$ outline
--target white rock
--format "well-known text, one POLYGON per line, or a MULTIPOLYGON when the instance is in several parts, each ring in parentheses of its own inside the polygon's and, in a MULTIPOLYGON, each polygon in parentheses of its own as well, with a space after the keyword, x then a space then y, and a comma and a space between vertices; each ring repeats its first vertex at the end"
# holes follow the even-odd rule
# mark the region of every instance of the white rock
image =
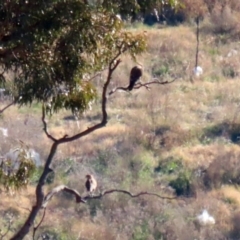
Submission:
POLYGON ((204 209, 202 213, 203 214, 201 214, 197 216, 198 223, 199 221, 200 225, 204 226, 209 225, 214 225, 215 223, 215 219, 210 215, 206 209, 204 209))
POLYGON ((2 131, 3 136, 8 137, 8 130, 9 129, 0 127, 0 131, 2 131))
POLYGON ((202 67, 198 66, 194 68, 193 71, 194 75, 198 77, 203 74, 203 70, 202 67))
POLYGON ((228 58, 234 56, 238 54, 238 51, 234 49, 231 49, 227 55, 228 58))

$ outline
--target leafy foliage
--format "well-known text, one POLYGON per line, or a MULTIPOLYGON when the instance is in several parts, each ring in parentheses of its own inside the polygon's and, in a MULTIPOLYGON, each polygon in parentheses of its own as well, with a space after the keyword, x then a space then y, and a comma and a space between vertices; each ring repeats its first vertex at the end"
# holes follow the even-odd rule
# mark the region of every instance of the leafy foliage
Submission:
POLYGON ((141 225, 136 227, 134 232, 133 234, 133 238, 131 239, 136 240, 142 240, 147 239, 147 238, 149 235, 148 223, 146 222, 145 222, 141 225))
POLYGON ((73 111, 82 112, 97 95, 94 84, 90 81, 91 75, 98 71, 105 69, 107 65, 118 53, 122 53, 128 50, 133 57, 145 49, 145 41, 143 35, 136 35, 122 30, 123 25, 120 19, 111 11, 102 7, 96 7, 77 0, 65 1, 57 0, 52 2, 38 1, 33 2, 12 0, 0 5, 0 25, 1 29, 0 38, 1 43, 0 54, 0 66, 6 71, 13 71, 15 73, 10 85, 6 78, 2 79, 15 98, 16 103, 21 104, 30 104, 35 100, 43 102, 51 102, 52 108, 55 112, 62 108, 69 109, 73 111))
POLYGON ((182 159, 176 159, 172 157, 169 157, 161 161, 159 161, 159 163, 157 167, 155 167, 154 171, 157 173, 169 174, 179 172, 183 169, 182 159))
POLYGON ((115 10, 116 12, 124 15, 128 15, 133 16, 137 13, 142 13, 144 14, 150 12, 155 8, 162 11, 166 8, 166 9, 171 8, 176 8, 178 4, 179 4, 177 0, 170 0, 166 1, 158 0, 117 0, 113 1, 109 0, 103 0, 103 4, 105 8, 109 8, 115 10))
POLYGON ((14 190, 26 187, 29 182, 30 179, 34 172, 36 167, 31 157, 27 151, 27 149, 22 148, 15 150, 19 152, 17 160, 14 163, 12 159, 7 159, 2 161, 0 171, 0 182, 4 187, 5 189, 10 190, 14 190))
POLYGON ((173 180, 170 181, 169 186, 176 190, 175 191, 178 196, 184 195, 185 196, 191 196, 193 192, 191 181, 191 174, 189 172, 185 171, 186 172, 180 172, 177 178, 173 180))

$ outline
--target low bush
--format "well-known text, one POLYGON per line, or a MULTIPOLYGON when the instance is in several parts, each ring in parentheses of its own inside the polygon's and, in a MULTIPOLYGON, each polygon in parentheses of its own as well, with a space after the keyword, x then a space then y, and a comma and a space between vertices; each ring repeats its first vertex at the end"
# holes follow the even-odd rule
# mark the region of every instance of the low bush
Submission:
POLYGON ((154 169, 154 172, 162 174, 170 174, 178 172, 182 169, 183 169, 183 165, 181 159, 176 159, 172 157, 169 157, 165 159, 160 161, 159 162, 158 167, 157 165, 154 169))
POLYGON ((192 183, 192 174, 188 171, 183 171, 185 172, 180 172, 176 179, 172 180, 169 182, 169 186, 171 186, 175 191, 177 196, 183 196, 190 197, 194 196, 195 192, 194 191, 194 186, 192 183))
POLYGON ((230 234, 231 239, 240 239, 240 223, 239 225, 240 221, 240 211, 236 211, 238 212, 233 213, 232 220, 232 226, 233 226, 231 231, 230 234))
POLYGON ((228 152, 224 152, 224 151, 220 152, 210 164, 209 166, 205 171, 203 178, 204 185, 208 188, 218 188, 222 186, 224 184, 240 184, 240 170, 239 155, 235 155, 235 153, 228 152))

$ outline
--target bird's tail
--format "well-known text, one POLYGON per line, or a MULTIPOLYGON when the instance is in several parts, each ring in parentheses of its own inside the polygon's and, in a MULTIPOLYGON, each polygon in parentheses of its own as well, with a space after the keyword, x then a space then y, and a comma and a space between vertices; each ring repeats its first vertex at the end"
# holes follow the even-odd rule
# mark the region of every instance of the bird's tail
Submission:
POLYGON ((128 89, 130 92, 133 88, 135 84, 135 83, 131 81, 128 87, 128 89))

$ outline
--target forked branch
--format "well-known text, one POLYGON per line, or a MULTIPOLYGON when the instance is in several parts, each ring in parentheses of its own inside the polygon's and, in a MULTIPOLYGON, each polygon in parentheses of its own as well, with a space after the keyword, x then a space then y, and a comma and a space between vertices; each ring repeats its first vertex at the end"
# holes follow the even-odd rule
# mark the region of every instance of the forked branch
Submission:
POLYGON ((46 212, 46 208, 44 208, 43 214, 41 219, 37 225, 38 226, 34 227, 33 232, 33 240, 35 239, 35 236, 36 232, 41 225, 45 217, 46 212))
POLYGON ((49 192, 45 197, 42 205, 42 208, 46 208, 48 203, 52 198, 55 195, 60 192, 67 192, 75 196, 76 202, 76 203, 80 203, 80 202, 84 203, 87 201, 84 201, 77 190, 73 189, 70 188, 64 185, 59 185, 61 186, 56 187, 49 192))
POLYGON ((58 141, 52 136, 52 135, 48 133, 46 120, 45 119, 45 106, 43 102, 42 107, 42 115, 43 129, 47 137, 53 141, 54 142, 58 141))
MULTIPOLYGON (((148 90, 150 90, 150 89, 149 85, 158 84, 158 85, 162 85, 169 84, 173 82, 177 79, 177 77, 172 80, 168 81, 162 81, 154 79, 151 81, 144 83, 139 82, 135 84, 135 85, 133 89, 138 89, 142 87, 144 87, 148 90)), ((109 95, 111 95, 117 91, 124 91, 129 92, 129 91, 128 87, 117 87, 113 89, 109 92, 109 95)))
POLYGON ((171 200, 176 199, 176 197, 172 197, 164 196, 159 195, 159 194, 146 191, 140 192, 136 194, 132 194, 131 192, 125 190, 117 189, 110 189, 112 190, 107 190, 103 192, 98 195, 94 196, 87 196, 82 199, 85 200, 85 201, 89 199, 99 199, 108 194, 111 194, 117 192, 117 193, 121 193, 129 195, 131 198, 135 198, 139 197, 143 195, 154 196, 162 199, 166 199, 171 200))
POLYGON ((15 99, 14 101, 13 101, 6 106, 4 108, 0 109, 0 114, 1 114, 7 109, 16 103, 15 99))
POLYGON ((57 189, 46 196, 43 191, 43 187, 46 179, 48 175, 51 170, 50 166, 59 145, 65 143, 73 141, 85 136, 105 126, 107 122, 108 117, 106 108, 107 102, 107 90, 112 77, 114 71, 120 63, 122 61, 118 57, 122 54, 119 51, 109 64, 109 69, 107 78, 103 87, 102 94, 102 101, 101 105, 102 113, 102 118, 100 122, 91 127, 90 127, 83 131, 70 137, 67 135, 63 136, 62 138, 56 139, 48 133, 46 120, 45 119, 45 106, 43 105, 42 111, 42 115, 43 129, 48 138, 50 138, 53 142, 51 149, 45 163, 44 169, 37 185, 36 190, 36 204, 33 206, 29 215, 25 222, 18 232, 10 240, 18 240, 23 239, 30 230, 38 213, 42 207, 46 205, 47 203, 55 193, 63 190, 71 193, 75 195, 77 202, 84 202, 79 194, 75 191, 64 186, 57 189))
POLYGON ((114 193, 122 193, 127 195, 131 197, 131 198, 135 198, 139 197, 143 195, 154 196, 163 199, 171 200, 176 199, 175 195, 174 197, 162 196, 156 193, 149 192, 145 191, 134 194, 129 191, 118 189, 113 189, 104 191, 97 195, 89 196, 91 195, 89 195, 82 197, 77 190, 70 188, 64 185, 59 185, 61 186, 56 187, 47 194, 42 205, 43 209, 47 207, 47 205, 52 198, 53 196, 62 191, 64 191, 74 195, 75 197, 76 203, 86 203, 87 200, 94 199, 100 199, 106 195, 114 193))

